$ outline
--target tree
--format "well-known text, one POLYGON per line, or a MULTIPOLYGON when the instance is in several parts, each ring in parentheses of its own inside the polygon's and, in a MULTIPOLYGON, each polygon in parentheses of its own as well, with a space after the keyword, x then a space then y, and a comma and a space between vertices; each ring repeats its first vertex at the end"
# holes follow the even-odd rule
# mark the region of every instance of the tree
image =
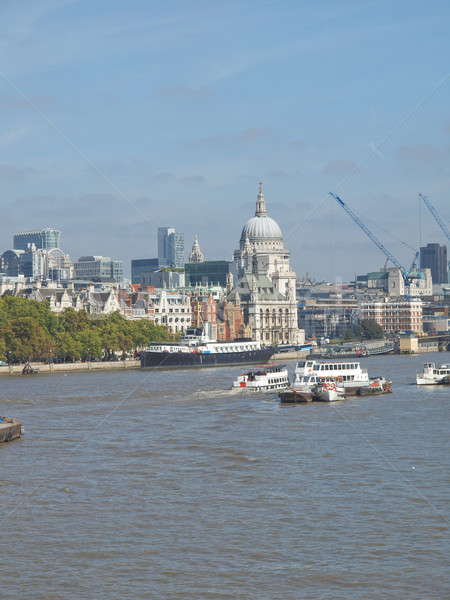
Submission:
POLYGON ((46 357, 52 346, 52 340, 46 331, 31 317, 19 317, 9 321, 3 328, 4 342, 12 361, 16 361, 35 360, 46 357))
POLYGON ((85 310, 76 311, 70 307, 66 307, 59 316, 59 320, 60 326, 63 330, 73 334, 77 332, 83 331, 89 328, 89 317, 85 310))
POLYGON ((358 338, 357 337, 354 333, 351 328, 347 328, 344 335, 342 339, 343 342, 351 342, 356 340, 358 338))
POLYGON ((73 337, 71 333, 64 331, 60 331, 56 336, 55 340, 56 344, 55 357, 60 360, 64 362, 72 362, 79 359, 81 355, 81 344, 73 337))
POLYGON ((363 319, 355 329, 355 334, 361 339, 366 339, 364 340, 373 339, 384 339, 384 332, 380 325, 376 321, 372 319, 363 319))
POLYGON ((89 360, 92 358, 100 358, 103 352, 102 347, 102 343, 101 338, 98 331, 92 328, 91 329, 82 331, 76 335, 76 339, 80 346, 80 352, 82 360, 89 360))

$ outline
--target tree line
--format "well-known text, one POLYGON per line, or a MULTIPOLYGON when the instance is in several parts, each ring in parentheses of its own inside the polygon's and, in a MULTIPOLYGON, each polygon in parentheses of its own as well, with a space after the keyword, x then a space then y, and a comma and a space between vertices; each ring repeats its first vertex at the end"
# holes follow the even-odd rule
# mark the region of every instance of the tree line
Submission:
POLYGON ((8 296, 0 297, 0 359, 9 363, 17 363, 31 361, 73 362, 79 360, 110 359, 133 352, 155 341, 170 341, 174 338, 166 326, 158 325, 148 320, 128 321, 118 311, 109 315, 90 315, 84 310, 76 311, 72 308, 66 308, 58 315, 51 311, 48 303, 8 296))

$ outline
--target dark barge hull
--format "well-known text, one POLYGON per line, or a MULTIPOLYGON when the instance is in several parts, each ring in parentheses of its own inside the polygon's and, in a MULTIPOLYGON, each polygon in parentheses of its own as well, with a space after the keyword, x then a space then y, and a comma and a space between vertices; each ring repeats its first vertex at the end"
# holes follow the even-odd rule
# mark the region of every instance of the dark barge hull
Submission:
POLYGON ((297 389, 289 388, 278 393, 281 403, 287 403, 291 404, 306 403, 313 401, 313 391, 302 391, 297 389))
POLYGON ((141 368, 160 367, 179 367, 177 368, 190 367, 227 366, 257 363, 263 363, 269 360, 276 351, 276 347, 269 346, 256 350, 252 350, 240 352, 218 353, 214 353, 156 352, 141 351, 141 368))

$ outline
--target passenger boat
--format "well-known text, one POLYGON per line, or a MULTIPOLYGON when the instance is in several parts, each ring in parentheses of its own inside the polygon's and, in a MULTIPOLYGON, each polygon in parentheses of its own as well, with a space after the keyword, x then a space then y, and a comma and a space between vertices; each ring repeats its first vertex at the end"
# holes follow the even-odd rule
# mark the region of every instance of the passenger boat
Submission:
POLYGON ((254 363, 266 363, 276 351, 276 346, 263 346, 260 341, 244 340, 237 340, 230 342, 219 342, 211 340, 203 328, 187 329, 185 337, 178 343, 161 343, 153 344, 141 352, 141 368, 152 367, 201 367, 227 365, 234 365, 254 363))
POLYGON ((375 384, 379 388, 378 380, 380 380, 382 391, 378 393, 386 393, 391 391, 391 382, 383 378, 370 378, 366 369, 362 369, 359 362, 333 361, 328 361, 304 360, 298 362, 295 369, 294 388, 302 382, 304 377, 316 377, 318 384, 321 377, 331 376, 341 378, 345 391, 346 395, 360 395, 360 390, 370 390, 371 384, 375 384))
POLYGON ((425 363, 422 372, 416 374, 416 381, 417 385, 450 385, 450 364, 443 364, 437 368, 435 363, 425 363))
POLYGON ((253 390, 256 391, 267 391, 284 389, 290 385, 287 366, 283 364, 269 364, 271 365, 258 366, 238 376, 237 380, 233 382, 233 388, 253 390))
POLYGON ((0 442, 8 442, 13 440, 18 439, 24 434, 24 428, 22 424, 18 419, 10 417, 0 417, 0 442))

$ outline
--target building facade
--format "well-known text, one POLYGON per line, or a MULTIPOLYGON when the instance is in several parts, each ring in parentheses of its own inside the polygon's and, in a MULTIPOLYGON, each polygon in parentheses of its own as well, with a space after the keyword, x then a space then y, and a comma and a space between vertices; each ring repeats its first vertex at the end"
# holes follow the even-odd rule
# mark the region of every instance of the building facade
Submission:
POLYGON ((370 319, 374 320, 381 326, 385 333, 412 332, 422 334, 423 330, 422 303, 420 299, 409 300, 395 299, 391 299, 386 297, 379 301, 363 302, 361 309, 361 319, 370 319))
POLYGON ((191 325, 192 317, 190 300, 189 296, 182 294, 175 294, 167 293, 166 290, 161 290, 158 294, 150 295, 151 300, 154 310, 154 323, 167 326, 173 333, 182 333, 191 325))

